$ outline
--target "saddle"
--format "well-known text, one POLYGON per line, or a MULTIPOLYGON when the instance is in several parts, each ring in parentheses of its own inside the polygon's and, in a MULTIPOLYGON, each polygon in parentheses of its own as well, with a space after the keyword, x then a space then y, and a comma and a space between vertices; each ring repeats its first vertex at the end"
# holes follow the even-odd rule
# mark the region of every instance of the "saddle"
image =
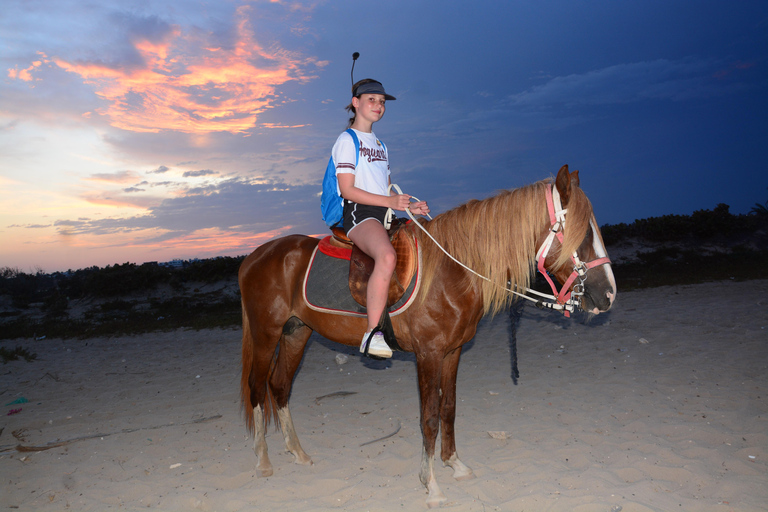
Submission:
MULTIPOLYGON (((395 218, 388 233, 397 256, 397 260, 395 270, 390 281, 386 306, 390 307, 401 299, 413 278, 418 266, 415 240, 412 234, 405 227, 407 223, 395 218)), ((367 286, 374 267, 374 260, 353 243, 340 228, 332 228, 331 245, 339 248, 352 250, 349 268, 349 289, 355 301, 363 307, 367 307, 367 286)))

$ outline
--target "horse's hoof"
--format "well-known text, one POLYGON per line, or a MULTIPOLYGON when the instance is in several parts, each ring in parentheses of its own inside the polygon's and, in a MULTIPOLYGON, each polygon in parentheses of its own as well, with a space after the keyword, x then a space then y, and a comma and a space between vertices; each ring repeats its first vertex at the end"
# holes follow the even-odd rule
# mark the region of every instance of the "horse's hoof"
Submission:
POLYGON ((476 477, 472 470, 467 466, 460 462, 453 466, 454 471, 453 474, 453 478, 458 481, 462 481, 474 479, 476 477))
POLYGON ((458 481, 462 481, 469 480, 475 478, 475 476, 472 470, 462 462, 458 458, 455 453, 451 458, 445 461, 444 464, 451 467, 454 470, 453 474, 453 478, 458 481))
POLYGON ((476 476, 472 471, 467 468, 469 472, 459 474, 459 472, 454 472, 453 476, 455 480, 460 481, 472 480, 472 479, 476 478, 476 476))
POLYGON ((429 509, 438 508, 448 500, 445 496, 441 495, 440 497, 431 497, 430 495, 426 501, 427 506, 429 509))
POLYGON ((299 447, 298 449, 294 450, 287 450, 286 449, 287 453, 291 453, 294 457, 294 463, 301 465, 313 465, 313 462, 310 456, 299 447))
POLYGON ((310 466, 314 464, 311 458, 305 454, 304 455, 303 457, 295 456, 294 461, 295 464, 303 465, 307 465, 310 466))
POLYGON ((426 503, 430 509, 439 507, 448 500, 447 499, 440 489, 434 480, 427 485, 428 492, 429 494, 426 503))

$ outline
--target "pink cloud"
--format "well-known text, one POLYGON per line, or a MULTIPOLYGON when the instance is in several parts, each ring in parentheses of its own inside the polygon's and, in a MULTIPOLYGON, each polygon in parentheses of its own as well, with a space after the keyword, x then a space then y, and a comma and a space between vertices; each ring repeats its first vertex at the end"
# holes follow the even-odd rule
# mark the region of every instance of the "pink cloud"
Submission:
POLYGON ((134 132, 173 131, 196 134, 219 132, 242 133, 254 126, 259 115, 276 104, 277 87, 292 80, 310 80, 299 69, 306 63, 292 54, 279 48, 262 48, 256 40, 247 18, 252 8, 244 5, 237 10, 235 44, 226 49, 212 43, 213 34, 185 33, 175 25, 160 38, 137 37, 130 43, 141 58, 142 65, 118 66, 98 61, 74 61, 59 57, 37 61, 27 69, 9 69, 8 77, 31 82, 34 70, 43 63, 52 63, 66 71, 80 76, 83 82, 92 86, 97 96, 106 101, 107 106, 95 112, 107 118, 112 126, 134 132))
POLYGON ((163 197, 141 195, 137 195, 124 191, 93 191, 80 194, 80 198, 92 204, 116 207, 125 207, 141 209, 145 209, 156 206, 162 203, 163 197))
POLYGON ((18 68, 8 69, 8 77, 12 79, 17 79, 28 82, 34 80, 32 73, 35 69, 40 67, 44 62, 48 62, 44 53, 38 52, 43 58, 42 60, 38 60, 31 63, 31 65, 27 68, 19 70, 18 68))
POLYGON ((134 171, 127 170, 111 173, 95 173, 83 179, 90 181, 106 183, 130 183, 141 180, 141 175, 134 171))

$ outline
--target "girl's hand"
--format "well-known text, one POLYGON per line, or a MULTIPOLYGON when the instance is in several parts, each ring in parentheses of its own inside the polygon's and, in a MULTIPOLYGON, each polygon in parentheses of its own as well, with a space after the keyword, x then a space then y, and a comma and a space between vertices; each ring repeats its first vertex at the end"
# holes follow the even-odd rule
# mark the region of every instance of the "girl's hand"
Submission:
POLYGON ((414 202, 410 204, 409 209, 411 213, 419 215, 427 215, 430 211, 426 201, 417 201, 419 202, 414 202))
POLYGON ((406 194, 396 194, 391 196, 390 197, 390 208, 397 210, 404 211, 409 208, 410 200, 411 196, 406 194))

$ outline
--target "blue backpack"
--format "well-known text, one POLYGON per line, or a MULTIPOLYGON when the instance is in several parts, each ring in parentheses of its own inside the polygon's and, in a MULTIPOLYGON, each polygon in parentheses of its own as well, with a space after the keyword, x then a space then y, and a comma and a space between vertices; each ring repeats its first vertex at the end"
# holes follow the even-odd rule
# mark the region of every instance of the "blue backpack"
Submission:
MULTIPOLYGON (((321 206, 322 218, 329 227, 342 227, 343 213, 343 202, 338 185, 336 173, 336 167, 332 155, 327 165, 323 181, 321 199, 321 206)), ((355 167, 358 165, 360 144, 356 134, 351 128, 346 130, 351 136, 355 145, 355 167)))

